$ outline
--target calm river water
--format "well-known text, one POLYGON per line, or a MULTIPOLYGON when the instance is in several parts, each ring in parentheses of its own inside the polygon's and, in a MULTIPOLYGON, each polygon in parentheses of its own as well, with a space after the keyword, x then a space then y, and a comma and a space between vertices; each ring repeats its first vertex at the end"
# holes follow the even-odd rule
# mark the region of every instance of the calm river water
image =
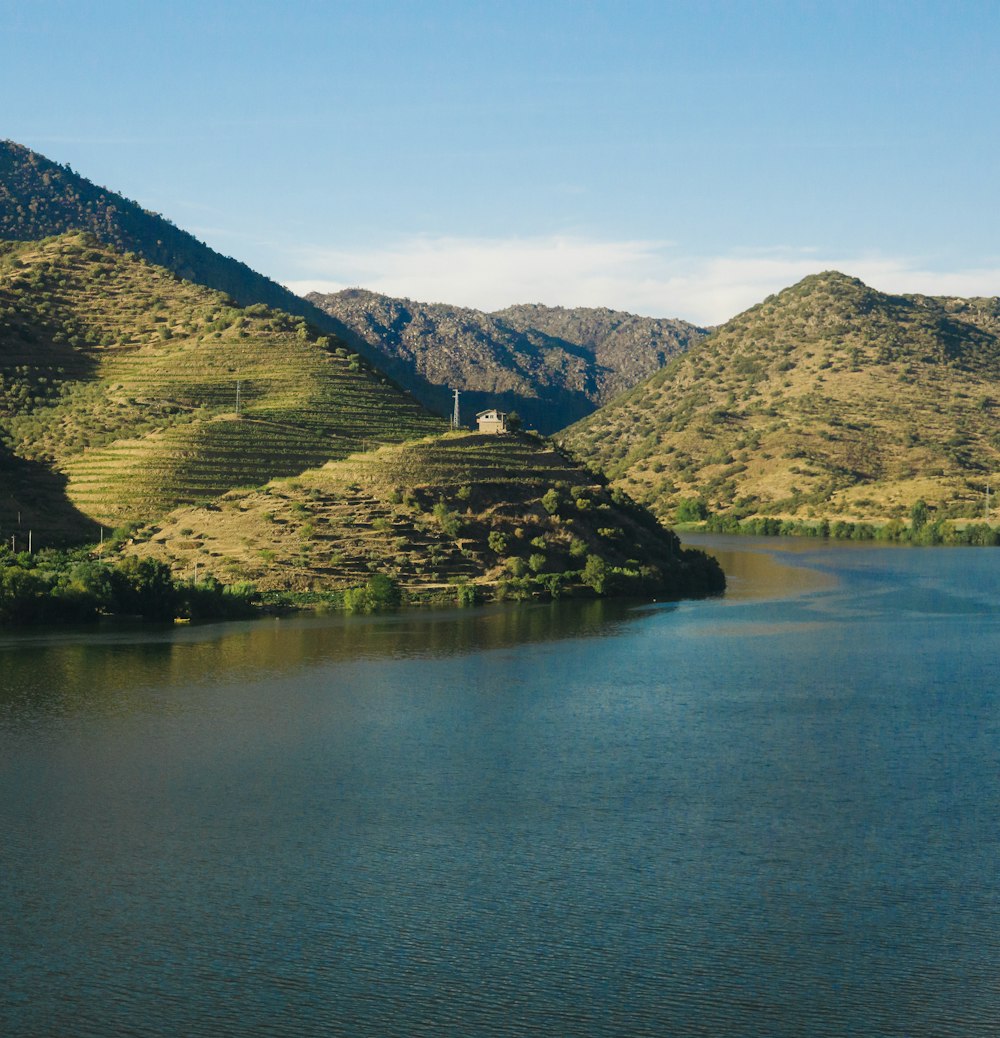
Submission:
POLYGON ((0 636, 0 1031, 5 1036, 538 1036, 996 1036, 1000 1031, 1000 550, 900 549, 715 539, 733 586, 726 599, 670 604, 564 603, 364 618, 285 619, 181 628, 139 627, 0 636))

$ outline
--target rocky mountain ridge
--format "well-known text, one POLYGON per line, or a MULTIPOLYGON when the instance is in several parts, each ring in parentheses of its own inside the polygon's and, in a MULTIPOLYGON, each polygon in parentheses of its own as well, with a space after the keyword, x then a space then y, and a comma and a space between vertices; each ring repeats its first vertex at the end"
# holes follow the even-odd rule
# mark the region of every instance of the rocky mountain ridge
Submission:
POLYGON ((357 334, 379 356, 381 365, 402 385, 418 385, 417 395, 440 411, 448 412, 454 388, 462 392, 467 421, 481 408, 494 405, 518 412, 528 425, 548 434, 587 414, 660 367, 706 334, 706 330, 680 320, 647 318, 603 308, 565 308, 530 304, 514 306, 492 313, 440 303, 420 303, 358 288, 331 294, 312 293, 306 298, 357 334))

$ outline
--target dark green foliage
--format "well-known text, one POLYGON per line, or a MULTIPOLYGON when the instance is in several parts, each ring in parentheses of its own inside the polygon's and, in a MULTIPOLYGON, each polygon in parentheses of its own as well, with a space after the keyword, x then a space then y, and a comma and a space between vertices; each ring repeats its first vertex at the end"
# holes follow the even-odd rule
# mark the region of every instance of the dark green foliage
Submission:
POLYGON ((168 619, 176 615, 177 592, 169 566, 152 559, 140 559, 135 556, 130 556, 116 569, 114 583, 114 612, 153 618, 168 619))
POLYGON ((346 612, 367 613, 379 612, 398 608, 402 601, 402 593, 397 581, 384 574, 374 574, 364 586, 344 591, 343 604, 346 612))
POLYGON ((708 518, 708 508, 704 501, 698 498, 683 498, 678 503, 675 520, 679 523, 702 522, 708 518))
POLYGON ((89 557, 85 550, 66 552, 45 551, 34 555, 11 553, 9 549, 0 548, 0 623, 13 624, 61 623, 94 621, 100 615, 140 616, 147 619, 168 620, 175 617, 202 618, 245 616, 251 614, 254 589, 246 584, 227 587, 212 579, 198 584, 175 581, 168 567, 157 561, 130 556, 117 566, 89 557))

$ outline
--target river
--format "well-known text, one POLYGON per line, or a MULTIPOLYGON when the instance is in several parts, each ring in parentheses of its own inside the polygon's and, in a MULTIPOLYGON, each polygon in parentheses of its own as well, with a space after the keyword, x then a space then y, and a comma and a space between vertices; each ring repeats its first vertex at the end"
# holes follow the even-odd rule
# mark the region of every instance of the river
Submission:
POLYGON ((187 627, 139 626, 0 635, 0 1033, 6 1036, 540 1036, 995 1036, 1000 1015, 1000 681, 1000 551, 715 538, 705 540, 731 575, 725 598, 677 603, 564 602, 364 617, 285 618, 187 627))

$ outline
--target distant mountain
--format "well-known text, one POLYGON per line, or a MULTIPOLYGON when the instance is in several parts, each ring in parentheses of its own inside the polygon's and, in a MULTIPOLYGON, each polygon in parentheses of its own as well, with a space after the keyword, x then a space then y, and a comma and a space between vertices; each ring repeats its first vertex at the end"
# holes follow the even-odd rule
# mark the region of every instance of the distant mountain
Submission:
POLYGON ((369 351, 363 342, 356 341, 350 331, 301 297, 235 259, 221 255, 161 215, 149 211, 117 192, 95 185, 66 166, 58 164, 9 139, 0 141, 0 240, 34 241, 72 231, 88 231, 102 242, 124 252, 132 252, 189 280, 222 292, 241 305, 260 303, 303 317, 322 330, 344 337, 353 348, 365 354, 369 351))
POLYGON ((445 426, 345 346, 320 334, 305 320, 258 304, 238 309, 225 295, 183 280, 170 271, 104 245, 93 235, 74 233, 32 242, 0 242, 0 538, 33 530, 36 544, 93 539, 98 524, 108 527, 155 518, 181 504, 208 500, 234 487, 258 485, 376 445, 441 431, 445 426))
POLYGON ((565 441, 578 455, 601 464, 618 485, 665 520, 692 513, 692 501, 722 516, 838 517, 871 521, 905 517, 921 499, 936 517, 983 516, 986 488, 1000 485, 1000 299, 965 299, 883 294, 844 274, 828 272, 807 278, 740 315, 629 392, 565 432, 565 441))
POLYGON ((463 418, 467 423, 478 409, 494 405, 519 412, 527 424, 548 434, 583 416, 659 368, 708 332, 681 320, 645 318, 606 309, 567 309, 533 305, 515 306, 493 313, 441 304, 429 304, 395 298, 356 288, 331 294, 312 293, 306 298, 352 331, 378 353, 380 366, 436 410, 449 411, 454 388, 461 390, 463 418))

